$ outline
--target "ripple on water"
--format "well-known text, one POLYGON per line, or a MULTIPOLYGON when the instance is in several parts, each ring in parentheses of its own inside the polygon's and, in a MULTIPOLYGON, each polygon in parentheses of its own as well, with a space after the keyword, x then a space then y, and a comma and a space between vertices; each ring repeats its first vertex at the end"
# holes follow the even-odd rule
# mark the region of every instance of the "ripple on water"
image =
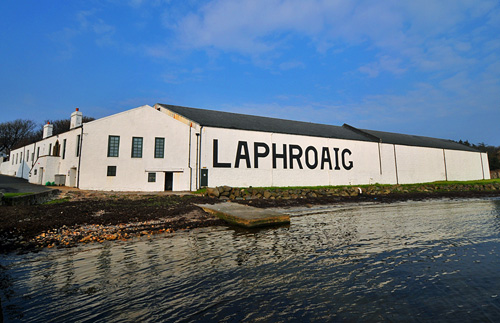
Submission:
POLYGON ((388 205, 365 205, 288 210, 295 215, 290 226, 250 231, 225 227, 204 228, 141 240, 90 245, 67 250, 53 250, 27 255, 8 255, 0 258, 5 269, 0 271, 2 308, 5 321, 152 321, 281 321, 292 320, 318 321, 347 320, 376 321, 473 320, 500 320, 500 275, 497 270, 500 266, 500 199, 396 203, 388 205))

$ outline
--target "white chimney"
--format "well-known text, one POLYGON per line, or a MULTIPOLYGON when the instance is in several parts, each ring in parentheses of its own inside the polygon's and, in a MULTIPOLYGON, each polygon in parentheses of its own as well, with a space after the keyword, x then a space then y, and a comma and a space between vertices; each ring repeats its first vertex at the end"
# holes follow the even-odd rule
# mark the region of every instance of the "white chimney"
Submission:
POLYGON ((79 111, 79 108, 76 108, 76 111, 71 114, 70 129, 76 128, 82 125, 82 120, 83 116, 82 112, 79 111))
POLYGON ((43 130, 43 139, 48 138, 46 137, 51 137, 53 134, 53 125, 48 122, 44 125, 43 130))

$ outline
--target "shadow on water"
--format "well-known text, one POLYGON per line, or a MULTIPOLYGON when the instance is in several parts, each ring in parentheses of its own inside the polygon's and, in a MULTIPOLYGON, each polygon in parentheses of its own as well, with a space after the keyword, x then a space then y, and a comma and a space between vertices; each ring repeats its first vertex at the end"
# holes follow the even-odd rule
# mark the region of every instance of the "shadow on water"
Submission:
POLYGON ((2 310, 6 321, 150 321, 293 321, 425 321, 429 320, 462 321, 495 321, 500 320, 500 215, 500 199, 422 202, 323 208, 319 210, 290 210, 297 213, 290 225, 275 228, 243 229, 232 227, 202 228, 148 239, 83 246, 68 250, 55 250, 19 256, 11 255, 0 258, 2 265, 0 272, 2 310))

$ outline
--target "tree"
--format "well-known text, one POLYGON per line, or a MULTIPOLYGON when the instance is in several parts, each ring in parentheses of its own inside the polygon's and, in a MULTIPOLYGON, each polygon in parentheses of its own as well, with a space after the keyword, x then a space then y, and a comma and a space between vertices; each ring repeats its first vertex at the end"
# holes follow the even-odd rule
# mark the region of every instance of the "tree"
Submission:
POLYGON ((17 148, 29 143, 29 141, 34 137, 35 131, 37 126, 35 122, 31 120, 27 120, 17 119, 17 120, 1 123, 0 124, 0 151, 6 154, 7 156, 10 155, 10 151, 17 148))

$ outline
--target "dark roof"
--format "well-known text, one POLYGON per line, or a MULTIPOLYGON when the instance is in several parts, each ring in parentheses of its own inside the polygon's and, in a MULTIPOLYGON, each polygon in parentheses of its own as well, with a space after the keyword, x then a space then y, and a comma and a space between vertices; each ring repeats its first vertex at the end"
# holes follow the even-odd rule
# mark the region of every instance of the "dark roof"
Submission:
POLYGON ((329 138, 352 140, 378 142, 393 144, 468 151, 472 151, 477 152, 477 150, 450 140, 377 131, 360 129, 345 124, 342 126, 337 126, 281 119, 225 112, 161 104, 157 104, 163 107, 203 126, 221 128, 289 134, 329 138))
POLYGON ((272 118, 209 110, 184 107, 171 105, 159 104, 159 105, 203 126, 221 128, 268 132, 288 134, 303 135, 319 137, 342 139, 366 141, 372 141, 367 137, 353 132, 340 126, 336 126, 272 118))
POLYGON ((479 151, 475 149, 451 140, 441 139, 429 137, 394 133, 370 130, 361 130, 375 137, 379 138, 381 142, 401 145, 412 146, 416 146, 434 148, 438 148, 454 150, 461 150, 466 151, 477 152, 479 151))

